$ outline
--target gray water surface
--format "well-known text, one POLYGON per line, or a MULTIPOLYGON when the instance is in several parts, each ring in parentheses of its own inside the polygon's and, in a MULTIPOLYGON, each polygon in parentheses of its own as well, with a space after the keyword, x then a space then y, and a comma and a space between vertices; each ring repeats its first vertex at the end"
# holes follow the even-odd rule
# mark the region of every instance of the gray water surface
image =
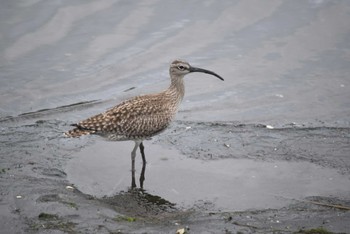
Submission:
MULTIPOLYGON (((194 74, 186 77, 186 96, 178 118, 203 121, 236 120, 257 123, 270 123, 311 122, 318 119, 332 123, 349 124, 350 108, 349 50, 350 46, 350 3, 346 1, 292 1, 288 0, 250 1, 194 1, 183 3, 156 0, 135 2, 112 0, 95 1, 9 1, 0 3, 0 116, 15 116, 23 113, 62 106, 84 101, 100 100, 104 101, 115 100, 107 106, 112 106, 130 96, 162 90, 169 85, 168 66, 173 59, 180 58, 187 60, 194 65, 213 70, 225 78, 224 83, 204 74, 194 74), (122 92, 133 87, 129 93, 122 92)), ((68 121, 77 121, 88 116, 81 114, 77 116, 68 115, 64 118, 68 121)))
MULTIPOLYGON (((193 233, 240 232, 244 233, 297 232, 305 228, 324 227, 336 234, 349 231, 350 216, 348 212, 329 206, 316 206, 312 201, 349 207, 350 137, 350 1, 338 0, 222 0, 218 1, 206 0, 181 1, 161 0, 134 1, 118 0, 13 0, 0 2, 0 156, 1 230, 8 233, 49 232, 106 233, 175 233, 178 228, 188 226, 193 233), (169 85, 168 64, 179 58, 189 61, 191 65, 211 70, 226 78, 223 82, 209 75, 196 73, 185 77, 186 93, 175 122, 167 131, 146 143, 147 168, 144 193, 125 192, 131 184, 130 157, 133 142, 106 142, 96 137, 89 136, 83 139, 66 139, 61 134, 71 128, 71 124, 101 112, 132 96, 161 91, 169 85), (149 206, 144 197, 175 203, 176 209, 169 205, 169 211, 157 203, 149 206), (136 223, 117 219, 121 214, 137 218, 136 223), (42 220, 42 213, 50 214, 55 220, 42 220), (220 211, 234 211, 229 214, 220 211)), ((137 158, 137 173, 141 173, 139 154, 137 158)))
MULTIPOLYGON (((148 193, 155 194, 170 202, 175 203, 177 207, 188 208, 198 205, 212 211, 234 211, 252 209, 276 209, 311 196, 333 196, 346 198, 350 196, 350 181, 348 177, 341 174, 335 169, 327 168, 303 161, 296 162, 276 161, 266 161, 247 159, 204 160, 189 158, 173 150, 169 150, 155 144, 148 143, 146 152, 147 160, 145 188, 148 193)), ((69 179, 80 191, 97 197, 112 196, 129 189, 131 184, 131 163, 130 154, 133 144, 124 142, 116 143, 99 141, 74 155, 74 159, 69 161, 66 171, 69 179)), ((141 170, 141 160, 139 154, 137 164, 137 181, 141 170)))

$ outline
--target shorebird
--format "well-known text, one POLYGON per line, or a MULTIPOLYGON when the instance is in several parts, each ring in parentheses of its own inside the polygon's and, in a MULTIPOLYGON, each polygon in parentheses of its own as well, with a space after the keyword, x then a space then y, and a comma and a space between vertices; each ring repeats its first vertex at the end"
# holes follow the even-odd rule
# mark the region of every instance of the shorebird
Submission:
POLYGON ((132 188, 136 188, 135 177, 135 160, 137 148, 140 148, 143 164, 140 180, 140 187, 143 188, 144 175, 146 163, 143 141, 149 139, 165 130, 173 120, 178 110, 179 105, 183 99, 185 90, 183 78, 189 73, 196 72, 206 73, 215 76, 220 79, 224 80, 221 76, 209 70, 204 69, 191 66, 187 61, 175 60, 170 65, 169 71, 171 80, 170 86, 165 90, 160 93, 137 96, 122 102, 118 105, 104 112, 72 125, 76 127, 64 134, 69 137, 79 137, 83 135, 94 134, 99 135, 113 141, 120 141, 131 140, 136 143, 131 153, 132 188))

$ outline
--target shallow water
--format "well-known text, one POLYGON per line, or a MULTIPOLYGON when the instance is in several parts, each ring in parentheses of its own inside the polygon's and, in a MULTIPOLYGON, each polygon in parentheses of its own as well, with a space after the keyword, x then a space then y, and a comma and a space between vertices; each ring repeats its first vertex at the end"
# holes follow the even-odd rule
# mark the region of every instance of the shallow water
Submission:
MULTIPOLYGON (((168 85, 168 63, 176 58, 182 58, 197 66, 213 70, 225 78, 225 83, 206 75, 194 74, 186 77, 187 93, 178 118, 203 121, 235 120, 254 123, 269 122, 274 124, 313 121, 317 119, 349 125, 350 97, 349 39, 350 3, 343 1, 235 1, 193 1, 184 5, 169 1, 126 2, 113 0, 68 2, 58 1, 13 1, 1 4, 0 11, 0 96, 0 116, 17 115, 28 112, 74 104, 83 101, 101 100, 105 102, 113 99, 107 106, 113 106, 123 99, 134 95, 159 91, 168 85), (135 87, 129 92, 122 91, 135 87)), ((89 115, 66 115, 65 120, 74 122, 89 115)))
MULTIPOLYGON (((69 125, 115 105, 124 99, 135 95, 157 92, 169 85, 168 65, 175 58, 187 59, 192 65, 212 70, 224 77, 224 83, 206 74, 192 74, 185 77, 186 93, 174 126, 145 146, 148 160, 145 185, 146 192, 177 204, 179 208, 196 208, 200 210, 237 210, 281 207, 311 196, 324 196, 334 203, 338 197, 343 205, 347 202, 349 184, 350 70, 350 2, 321 0, 300 1, 284 0, 252 0, 192 1, 185 4, 170 0, 132 1, 115 0, 85 1, 51 0, 15 0, 0 2, 0 146, 1 206, 1 229, 10 232, 27 232, 29 228, 49 226, 37 217, 42 212, 60 214, 59 222, 73 219, 77 224, 75 232, 98 233, 101 227, 117 232, 122 225, 126 233, 167 232, 174 233, 175 227, 159 227, 157 222, 147 227, 143 224, 115 223, 114 205, 88 200, 84 194, 67 191, 66 184, 74 183, 84 193, 100 196, 112 196, 128 189, 130 182, 130 153, 133 142, 113 143, 90 137, 80 140, 63 138, 62 133, 69 129, 69 125), (73 201, 77 203, 78 210, 66 206, 73 201), (40 202, 47 198, 57 198, 52 201, 40 202), (100 216, 100 211, 109 217, 100 216)), ((300 209, 291 210, 282 227, 267 223, 264 215, 257 217, 263 220, 256 224, 261 232, 272 232, 278 229, 309 227, 325 226, 336 233, 348 230, 349 214, 331 210, 322 213, 310 206, 305 212, 305 219, 299 215, 300 209)), ((196 216, 188 219, 194 231, 200 233, 204 231, 216 233, 224 226, 231 232, 256 232, 255 227, 247 230, 220 218, 205 217, 205 224, 196 216)), ((114 197, 114 201, 123 205, 124 198, 114 197)), ((138 200, 131 207, 132 211, 140 205, 138 200)), ((141 216, 150 215, 146 208, 141 216)), ((116 211, 123 213, 122 205, 116 211)), ((125 201, 135 201, 133 196, 125 201)))
MULTIPOLYGON (((232 211, 254 209, 280 208, 294 202, 312 196, 333 196, 347 198, 350 194, 350 181, 348 177, 341 174, 335 169, 327 168, 307 162, 265 161, 260 160, 242 159, 204 160, 188 158, 175 150, 169 150, 155 144, 146 144, 146 155, 147 161, 145 187, 147 193, 156 195, 172 203, 176 203, 177 207, 190 208, 198 206, 213 211, 232 211)), ((129 189, 131 184, 130 159, 130 152, 134 143, 121 142, 115 143, 99 141, 74 155, 73 159, 69 161, 66 171, 70 182, 83 192, 97 197, 112 196, 129 189)), ((141 163, 140 154, 135 162, 141 163)), ((140 164, 137 172, 141 172, 140 164)))

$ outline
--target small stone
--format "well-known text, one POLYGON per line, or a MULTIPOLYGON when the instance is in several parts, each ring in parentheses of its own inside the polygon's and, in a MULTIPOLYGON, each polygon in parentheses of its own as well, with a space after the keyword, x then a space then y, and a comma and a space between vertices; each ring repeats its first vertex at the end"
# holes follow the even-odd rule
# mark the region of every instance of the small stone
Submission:
POLYGON ((180 228, 182 229, 178 229, 176 233, 177 234, 185 234, 186 233, 185 228, 180 228))
POLYGON ((274 127, 270 125, 266 125, 266 128, 269 129, 274 129, 274 127))
POLYGON ((69 190, 74 190, 74 187, 70 186, 66 186, 66 189, 69 190))

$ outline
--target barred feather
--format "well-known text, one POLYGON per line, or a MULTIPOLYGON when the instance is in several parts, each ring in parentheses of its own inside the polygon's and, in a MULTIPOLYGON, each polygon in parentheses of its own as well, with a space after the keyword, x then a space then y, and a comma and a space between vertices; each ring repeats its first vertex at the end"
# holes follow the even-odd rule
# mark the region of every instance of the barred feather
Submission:
POLYGON ((184 88, 183 77, 190 72, 202 72, 213 75, 223 80, 219 75, 208 70, 192 67, 187 62, 176 60, 171 63, 169 71, 171 79, 171 84, 168 89, 157 94, 138 96, 125 101, 103 113, 94 116, 75 124, 76 128, 67 132, 65 135, 69 137, 77 137, 89 134, 97 134, 113 140, 140 140, 149 138, 163 131, 172 121, 184 96, 185 89, 184 88))

